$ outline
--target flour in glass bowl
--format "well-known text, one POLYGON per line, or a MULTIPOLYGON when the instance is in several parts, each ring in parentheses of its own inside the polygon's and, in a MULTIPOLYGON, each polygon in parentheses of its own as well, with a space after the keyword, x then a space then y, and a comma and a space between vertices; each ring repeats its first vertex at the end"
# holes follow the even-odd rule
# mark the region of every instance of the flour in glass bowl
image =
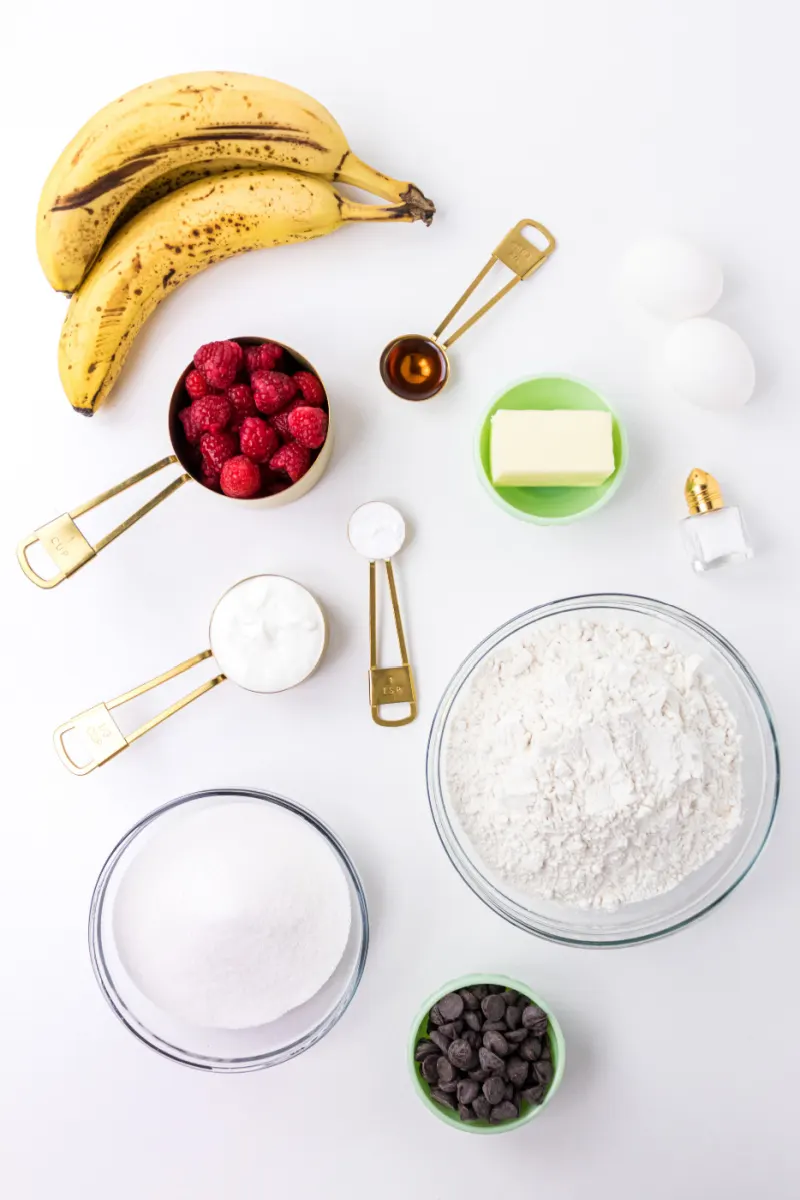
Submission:
POLYGON ((454 706, 445 732, 442 777, 445 794, 480 860, 504 882, 525 895, 583 909, 609 910, 664 894, 712 858, 730 840, 742 817, 742 758, 735 718, 698 656, 682 654, 666 636, 650 634, 615 620, 574 619, 522 629, 485 658, 465 685, 454 706))

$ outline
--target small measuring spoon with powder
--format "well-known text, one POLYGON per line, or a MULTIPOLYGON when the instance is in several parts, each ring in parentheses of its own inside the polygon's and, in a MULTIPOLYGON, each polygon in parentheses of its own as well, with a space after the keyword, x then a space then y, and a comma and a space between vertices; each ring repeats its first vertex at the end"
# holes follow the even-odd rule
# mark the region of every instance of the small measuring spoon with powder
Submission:
POLYGON ((262 574, 239 581, 220 598, 212 612, 209 629, 209 647, 160 675, 107 702, 101 702, 59 726, 54 735, 55 746, 62 763, 75 775, 85 775, 114 757, 140 737, 227 678, 247 691, 267 694, 285 691, 308 679, 320 662, 328 639, 324 612, 314 596, 303 586, 283 576, 262 574), (125 736, 110 711, 176 677, 213 655, 222 671, 187 694, 130 734, 125 736), (77 733, 91 757, 78 763, 67 750, 65 738, 77 733))
POLYGON ((371 714, 374 723, 387 727, 398 727, 410 723, 417 716, 417 703, 413 672, 409 662, 391 559, 403 546, 406 534, 405 522, 400 512, 387 502, 374 501, 361 505, 352 515, 348 523, 348 538, 355 551, 370 561, 369 606, 370 667, 369 672, 371 714), (377 577, 376 566, 378 560, 384 560, 401 660, 401 666, 388 668, 377 665, 377 577), (407 716, 393 720, 382 717, 380 711, 382 707, 399 703, 408 704, 409 712, 407 716))

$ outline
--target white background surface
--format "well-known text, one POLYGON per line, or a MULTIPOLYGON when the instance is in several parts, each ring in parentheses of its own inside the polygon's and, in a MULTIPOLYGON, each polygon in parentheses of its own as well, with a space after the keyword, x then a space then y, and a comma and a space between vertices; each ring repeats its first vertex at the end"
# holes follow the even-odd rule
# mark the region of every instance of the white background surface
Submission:
MULTIPOLYGON (((797 931, 800 885, 797 869, 798 442, 797 12, 785 2, 706 0, 401 5, 308 3, 180 6, 54 5, 23 5, 6 48, 3 219, 7 312, 2 341, 5 744, 0 874, 2 1065, 0 1072, 0 1191, 14 1200, 59 1198, 380 1197, 527 1194, 558 1200, 590 1195, 623 1200, 797 1195, 797 931), (447 862, 429 819, 423 772, 426 736, 438 697, 459 660, 492 628, 524 608, 567 594, 605 590, 640 592, 684 606, 719 627, 750 661, 771 698, 784 744, 785 790, 774 836, 756 872, 711 918, 660 944, 624 951, 584 952, 547 945, 507 926, 471 895, 447 862), (247 70, 288 80, 329 105, 362 158, 422 187, 440 206, 434 226, 362 226, 299 247, 263 252, 214 267, 166 302, 139 339, 110 407, 90 422, 73 415, 60 391, 54 357, 65 301, 49 291, 35 260, 32 229, 39 189, 60 148, 98 107, 128 88, 165 73, 211 67, 247 70), (90 974, 84 927, 94 878, 117 838, 150 808, 192 789, 219 784, 271 788, 313 808, 342 838, 364 874, 374 934, 365 980, 349 1013, 323 1044, 289 1065, 246 1077, 214 1078, 173 1065, 137 1044, 109 1012, 90 974), (18 536, 168 452, 164 411, 173 381, 198 343, 244 332, 277 337, 307 353, 326 381, 339 424, 334 464, 317 490, 277 515, 247 512, 189 486, 54 593, 35 591, 14 565, 18 536), (49 734, 60 721, 203 648, 213 601, 238 578, 264 569, 296 576, 320 596, 332 619, 332 646, 323 670, 299 691, 264 700, 224 685, 89 779, 72 779, 55 760, 49 734), (426 994, 450 977, 482 968, 523 978, 550 1000, 565 1026, 570 1061, 561 1094, 540 1121, 509 1138, 481 1139, 450 1131, 424 1111, 409 1086, 403 1054, 410 1018, 426 994), (477 415, 508 381, 553 369, 587 378, 614 400, 630 431, 631 473, 612 505, 591 521, 543 531, 506 518, 479 489, 470 459, 477 415), (611 298, 614 267, 633 236, 646 231, 684 230, 723 260, 727 288, 716 314, 742 332, 758 360, 758 395, 740 415, 711 416, 666 397, 649 362, 660 331, 628 320, 611 298), (556 258, 471 333, 453 354, 457 379, 439 401, 407 406, 382 390, 375 367, 381 346, 400 331, 432 329, 508 227, 526 214, 546 222, 561 242, 556 258), (397 564, 422 705, 418 723, 400 732, 373 728, 367 706, 367 568, 346 545, 345 522, 357 503, 380 496, 399 504, 415 534, 397 564), (748 518, 759 555, 750 566, 695 578, 678 543, 682 480, 693 464, 715 471, 748 518)), ((126 511, 123 505, 84 526, 96 536, 126 511)))

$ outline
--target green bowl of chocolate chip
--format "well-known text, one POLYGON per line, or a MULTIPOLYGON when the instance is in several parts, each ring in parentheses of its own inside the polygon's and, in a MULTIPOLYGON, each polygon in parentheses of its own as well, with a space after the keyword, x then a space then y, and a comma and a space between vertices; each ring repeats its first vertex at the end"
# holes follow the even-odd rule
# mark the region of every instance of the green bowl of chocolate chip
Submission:
POLYGON ((428 1109, 447 1124, 472 1133, 489 1134, 508 1132, 532 1121, 550 1103, 562 1080, 565 1066, 565 1043, 560 1025, 547 1004, 526 985, 502 975, 466 975, 443 986, 424 1003, 413 1024, 408 1045, 408 1055, 414 1089, 428 1109))

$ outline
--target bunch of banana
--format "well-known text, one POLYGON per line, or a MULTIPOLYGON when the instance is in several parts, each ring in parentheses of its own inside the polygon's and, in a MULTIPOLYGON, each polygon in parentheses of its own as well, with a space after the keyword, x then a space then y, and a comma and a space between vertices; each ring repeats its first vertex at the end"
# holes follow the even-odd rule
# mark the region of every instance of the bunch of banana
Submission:
POLYGON ((113 236, 71 299, 62 332, 59 353, 59 370, 62 384, 74 409, 91 416, 108 396, 138 330, 166 296, 187 279, 217 261, 256 248, 303 241, 332 232, 347 222, 388 220, 409 221, 417 218, 408 201, 393 205, 366 205, 347 200, 323 177, 280 169, 228 171, 212 179, 202 179, 178 189, 144 209, 113 236))
POLYGON ((59 361, 61 379, 72 405, 89 416, 106 400, 138 329, 169 291, 211 263, 246 250, 304 240, 331 232, 347 221, 370 220, 431 221, 435 208, 413 184, 395 180, 369 167, 352 152, 334 118, 314 100, 298 90, 261 77, 225 72, 208 72, 168 77, 142 86, 97 113, 67 146, 44 184, 37 219, 37 250, 42 267, 52 287, 72 295, 61 338, 59 361), (343 198, 332 184, 337 180, 389 200, 386 206, 358 204, 343 198))
POLYGON ((71 294, 81 283, 115 225, 172 190, 202 177, 242 168, 286 168, 354 186, 407 208, 409 218, 430 222, 435 208, 413 184, 392 179, 366 165, 351 151, 341 129, 327 110, 307 95, 284 84, 256 76, 226 72, 202 72, 169 77, 141 86, 98 112, 66 147, 44 185, 37 218, 37 250, 42 267, 53 288, 71 294))

